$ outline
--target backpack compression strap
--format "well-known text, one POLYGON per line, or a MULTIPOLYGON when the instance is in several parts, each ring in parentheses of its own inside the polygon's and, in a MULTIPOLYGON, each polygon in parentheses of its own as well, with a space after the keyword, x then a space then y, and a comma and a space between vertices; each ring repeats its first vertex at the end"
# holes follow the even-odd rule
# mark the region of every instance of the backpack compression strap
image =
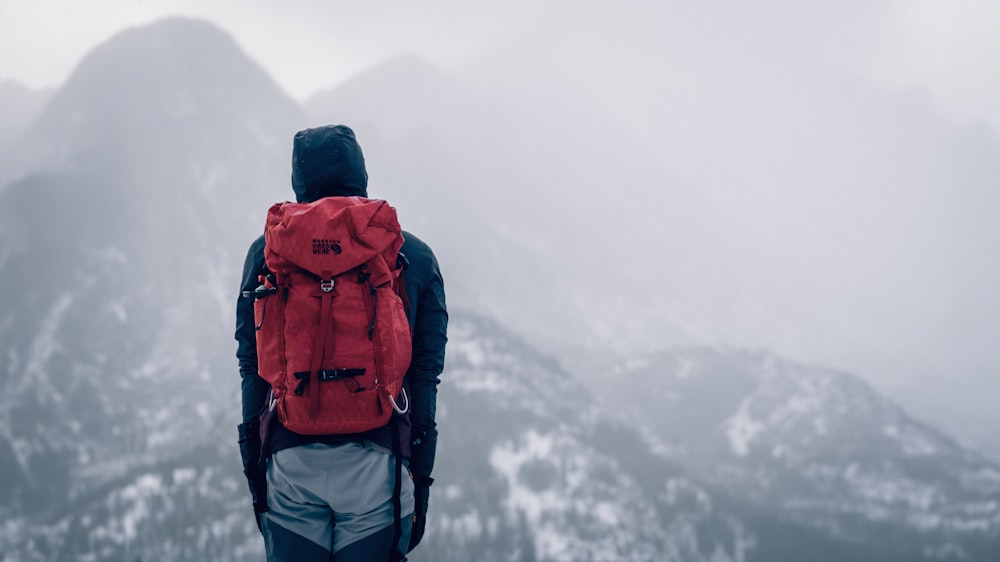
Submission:
POLYGON ((321 280, 320 286, 323 292, 321 299, 321 312, 320 327, 314 342, 309 377, 308 389, 310 401, 310 416, 314 418, 318 415, 320 391, 319 386, 322 361, 326 353, 332 321, 332 314, 334 281, 330 271, 324 271, 321 279, 328 279, 328 281, 321 280))

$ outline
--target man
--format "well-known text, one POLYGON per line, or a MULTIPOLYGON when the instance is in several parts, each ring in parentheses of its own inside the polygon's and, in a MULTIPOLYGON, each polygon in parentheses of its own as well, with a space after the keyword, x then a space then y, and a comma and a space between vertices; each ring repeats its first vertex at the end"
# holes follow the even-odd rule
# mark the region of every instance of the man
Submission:
MULTIPOLYGON (((406 377, 410 406, 406 415, 394 415, 401 440, 398 448, 409 468, 397 484, 390 426, 352 435, 300 435, 289 430, 270 416, 259 417, 267 409, 270 385, 259 376, 253 299, 238 298, 236 326, 237 354, 242 381, 243 421, 239 428, 241 452, 269 562, 380 562, 400 559, 420 541, 425 527, 437 435, 435 421, 437 384, 443 367, 448 319, 442 278, 434 254, 426 244, 405 231, 402 251, 408 262, 403 278, 409 307, 407 312, 412 336, 412 358, 406 377), (394 491, 399 491, 398 506, 393 504, 394 491)), ((296 134, 293 141, 292 184, 298 203, 310 203, 326 197, 367 197, 367 176, 363 154, 351 128, 339 125, 304 130, 296 134)), ((245 262, 241 292, 256 290, 259 276, 266 273, 263 235, 252 243, 245 262)))

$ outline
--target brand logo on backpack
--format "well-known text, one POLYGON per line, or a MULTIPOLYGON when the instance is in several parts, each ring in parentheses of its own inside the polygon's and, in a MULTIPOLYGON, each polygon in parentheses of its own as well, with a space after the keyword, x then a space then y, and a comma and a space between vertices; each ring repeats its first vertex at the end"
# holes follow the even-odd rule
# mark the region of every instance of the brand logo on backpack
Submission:
POLYGON ((327 255, 329 254, 340 255, 342 251, 339 240, 321 239, 313 239, 313 254, 320 255, 327 255))

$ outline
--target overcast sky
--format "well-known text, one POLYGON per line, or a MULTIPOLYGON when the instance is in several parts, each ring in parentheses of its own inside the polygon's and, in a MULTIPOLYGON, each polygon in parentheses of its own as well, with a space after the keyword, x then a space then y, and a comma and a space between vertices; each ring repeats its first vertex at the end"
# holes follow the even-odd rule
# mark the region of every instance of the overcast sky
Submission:
POLYGON ((89 49, 125 27, 146 23, 166 16, 179 15, 209 19, 232 34, 244 49, 267 69, 288 93, 301 100, 321 89, 333 86, 371 65, 399 53, 416 53, 447 67, 477 55, 510 33, 525 13, 508 11, 507 4, 452 1, 400 1, 356 2, 314 0, 295 0, 288 2, 225 0, 100 0, 92 3, 67 0, 2 1, 0 11, 0 52, 7 53, 0 61, 0 78, 11 78, 36 88, 59 85, 89 49))
MULTIPOLYGON (((303 100, 319 90, 335 85, 374 63, 401 53, 416 53, 446 68, 465 62, 528 29, 543 24, 557 40, 560 24, 572 25, 569 15, 580 3, 556 1, 471 2, 458 0, 378 1, 293 0, 281 3, 261 0, 102 0, 86 2, 71 0, 0 0, 0 79, 12 79, 34 88, 59 86, 87 51, 123 28, 174 14, 209 19, 230 32, 251 56, 260 62, 292 97, 303 100)), ((816 25, 809 15, 829 21, 830 35, 836 39, 839 26, 864 26, 870 34, 860 45, 855 35, 845 32, 841 38, 845 60, 853 69, 892 87, 926 86, 942 105, 961 119, 983 119, 1000 129, 1000 75, 994 70, 1000 67, 1000 2, 989 0, 897 0, 829 3, 764 0, 749 4, 768 20, 786 21, 791 26, 816 25)), ((636 2, 620 2, 623 11, 636 2)))

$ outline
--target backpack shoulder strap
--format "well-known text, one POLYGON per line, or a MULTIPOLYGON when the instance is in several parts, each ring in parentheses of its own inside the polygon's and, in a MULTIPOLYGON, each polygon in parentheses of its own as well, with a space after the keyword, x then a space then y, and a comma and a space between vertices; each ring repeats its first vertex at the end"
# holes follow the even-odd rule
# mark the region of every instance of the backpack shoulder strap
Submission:
POLYGON ((405 281, 405 273, 409 266, 409 261, 404 253, 400 252, 397 258, 397 266, 398 274, 394 282, 396 291, 402 300, 408 319, 413 319, 413 313, 406 290, 405 281))

